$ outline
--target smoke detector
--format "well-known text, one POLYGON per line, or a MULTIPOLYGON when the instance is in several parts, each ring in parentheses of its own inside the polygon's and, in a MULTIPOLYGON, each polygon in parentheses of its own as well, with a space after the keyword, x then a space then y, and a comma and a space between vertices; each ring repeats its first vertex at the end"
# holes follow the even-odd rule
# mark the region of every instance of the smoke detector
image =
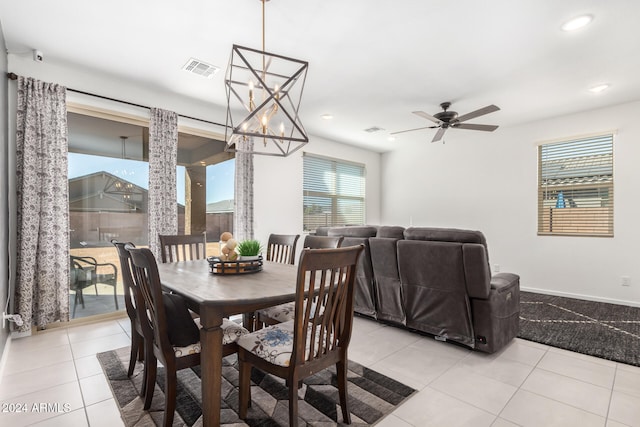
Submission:
POLYGON ((181 68, 184 70, 189 72, 209 79, 213 77, 220 69, 220 67, 215 66, 194 58, 190 58, 188 62, 181 68))

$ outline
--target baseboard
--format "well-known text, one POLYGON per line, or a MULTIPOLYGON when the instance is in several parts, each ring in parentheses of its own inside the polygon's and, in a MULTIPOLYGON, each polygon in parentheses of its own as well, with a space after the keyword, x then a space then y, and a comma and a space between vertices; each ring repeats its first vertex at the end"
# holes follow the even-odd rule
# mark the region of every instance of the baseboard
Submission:
POLYGON ((636 307, 640 307, 640 302, 636 301, 631 301, 600 297, 595 296, 572 293, 544 289, 525 287, 520 286, 520 289, 527 292, 538 293, 557 296, 564 297, 580 299, 590 301, 601 302, 636 307))
POLYGON ((9 353, 11 345, 12 337, 9 335, 6 342, 4 346, 2 355, 0 359, 0 384, 2 383, 3 373, 4 375, 4 370, 9 353))

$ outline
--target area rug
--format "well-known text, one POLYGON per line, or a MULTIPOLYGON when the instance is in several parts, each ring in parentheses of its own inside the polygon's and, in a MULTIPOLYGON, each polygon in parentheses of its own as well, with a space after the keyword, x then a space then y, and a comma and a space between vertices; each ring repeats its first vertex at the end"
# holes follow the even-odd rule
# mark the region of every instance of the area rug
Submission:
MULTIPOLYGON (((252 404, 245 422, 237 417, 238 399, 238 375, 236 354, 223 359, 222 381, 221 425, 232 426, 288 426, 288 400, 287 389, 282 379, 254 370, 252 377, 252 404)), ((127 377, 129 347, 101 353, 97 356, 108 380, 126 426, 146 427, 162 424, 164 404, 164 368, 159 366, 153 401, 149 411, 143 411, 143 403, 138 394, 142 381, 142 364, 138 362, 132 378, 127 377)), ((411 388, 350 360, 348 374, 349 385, 348 389, 352 426, 365 426, 373 424, 388 414, 416 391, 411 388)), ((335 370, 328 369, 306 379, 298 393, 300 426, 340 426, 342 418, 335 378, 335 370)), ((202 426, 200 367, 178 371, 177 405, 173 426, 202 426)))
POLYGON ((526 292, 520 292, 520 338, 605 359, 637 366, 640 366, 640 307, 634 307, 526 292))

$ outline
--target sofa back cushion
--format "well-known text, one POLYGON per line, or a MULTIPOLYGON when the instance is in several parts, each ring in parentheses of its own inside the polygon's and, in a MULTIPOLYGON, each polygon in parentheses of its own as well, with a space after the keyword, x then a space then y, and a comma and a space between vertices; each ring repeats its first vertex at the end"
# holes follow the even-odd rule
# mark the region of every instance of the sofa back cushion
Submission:
POLYGON ((440 241, 447 242, 470 243, 475 243, 484 246, 487 259, 487 268, 489 268, 489 261, 487 244, 485 236, 481 231, 450 228, 416 227, 409 227, 404 232, 404 239, 411 240, 440 241))
POLYGON ((367 238, 376 236, 378 229, 374 226, 345 226, 343 227, 331 227, 328 231, 328 236, 360 237, 367 238))
POLYGON ((466 287, 463 247, 461 243, 453 242, 410 240, 401 240, 397 242, 398 254, 398 266, 402 290, 402 297, 405 309, 407 326, 419 330, 473 347, 475 345, 469 299, 466 287))
POLYGON ((470 243, 478 243, 487 246, 484 234, 480 231, 449 228, 415 227, 410 227, 404 230, 404 238, 408 240, 416 240, 439 241, 447 242, 470 243))
POLYGON ((405 228, 401 226, 378 226, 376 237, 385 238, 404 239, 404 232, 405 228))
POLYGON ((315 235, 320 236, 328 236, 328 232, 331 227, 327 226, 321 226, 316 228, 315 235))

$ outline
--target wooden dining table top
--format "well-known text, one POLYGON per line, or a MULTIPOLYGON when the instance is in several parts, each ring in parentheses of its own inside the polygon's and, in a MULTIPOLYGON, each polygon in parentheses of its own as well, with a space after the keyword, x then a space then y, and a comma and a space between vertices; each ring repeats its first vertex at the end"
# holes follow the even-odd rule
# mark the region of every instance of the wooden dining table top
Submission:
POLYGON ((214 307, 225 315, 238 314, 248 306, 254 309, 265 308, 295 299, 295 294, 297 267, 293 265, 269 262, 264 262, 262 271, 252 273, 236 274, 212 274, 207 260, 196 260, 161 264, 157 264, 162 284, 165 289, 175 292, 181 295, 194 305, 214 307))

